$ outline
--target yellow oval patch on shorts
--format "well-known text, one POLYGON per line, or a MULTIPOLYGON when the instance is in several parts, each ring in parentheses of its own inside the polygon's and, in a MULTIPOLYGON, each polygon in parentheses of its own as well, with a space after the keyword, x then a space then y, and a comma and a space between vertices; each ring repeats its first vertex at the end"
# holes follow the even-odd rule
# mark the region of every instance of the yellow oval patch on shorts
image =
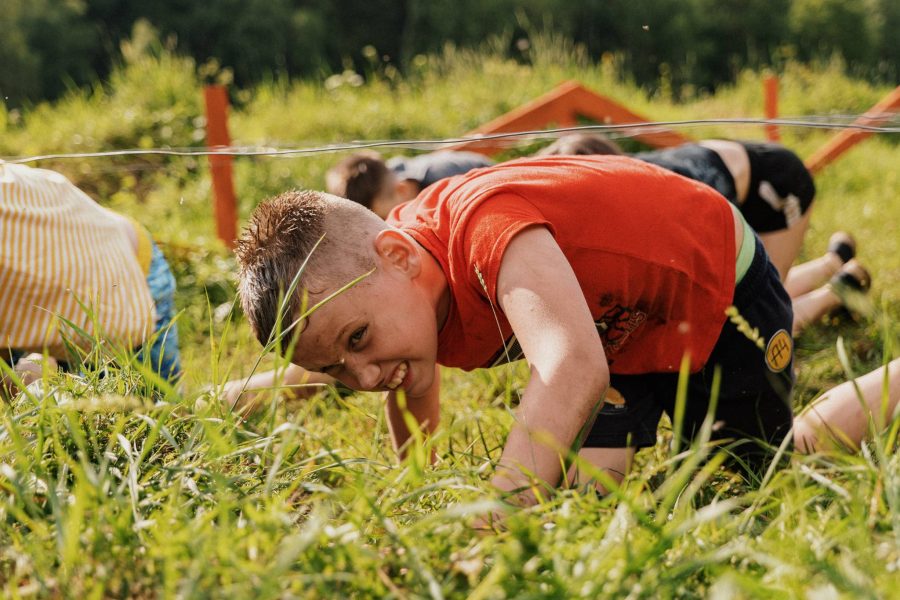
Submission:
POLYGON ((774 372, 779 372, 785 369, 791 362, 793 347, 793 342, 791 337, 785 329, 781 329, 774 334, 768 342, 766 349, 765 357, 766 363, 769 369, 774 372))
POLYGON ((606 394, 604 398, 604 402, 616 406, 623 406, 625 403, 625 399, 620 392, 619 392, 614 388, 610 386, 607 390, 606 394))

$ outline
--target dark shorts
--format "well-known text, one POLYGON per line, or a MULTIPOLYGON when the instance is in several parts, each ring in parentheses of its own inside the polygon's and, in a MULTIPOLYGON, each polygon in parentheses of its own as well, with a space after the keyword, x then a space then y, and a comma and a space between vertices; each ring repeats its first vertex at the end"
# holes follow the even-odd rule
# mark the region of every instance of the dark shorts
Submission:
POLYGON ((780 145, 766 142, 737 142, 743 146, 748 156, 750 167, 750 179, 747 197, 743 203, 739 203, 733 177, 717 152, 696 144, 687 144, 666 150, 638 153, 634 157, 710 186, 739 208, 749 225, 759 234, 787 229, 803 216, 812 204, 815 194, 814 182, 802 161, 794 153, 780 145))
MULTIPOLYGON (((734 305, 752 329, 757 327, 762 348, 751 340, 729 319, 725 324, 705 367, 689 377, 683 435, 689 441, 698 431, 708 411, 715 366, 721 367, 721 384, 715 416, 717 423, 712 439, 736 440, 731 452, 742 458, 755 463, 757 458, 768 456, 766 445, 778 446, 792 426, 791 393, 793 382, 791 329, 793 316, 790 299, 784 289, 758 238, 752 265, 735 290, 734 305)), ((612 375, 610 391, 585 442, 584 447, 647 447, 655 444, 658 423, 663 412, 673 416, 679 375, 675 373, 652 373, 637 375, 612 375)))
POLYGON ((738 205, 737 193, 733 177, 718 153, 708 148, 695 144, 685 144, 678 147, 657 151, 638 153, 634 157, 648 163, 654 164, 688 178, 705 184, 716 190, 733 204, 738 205))
POLYGON ((747 221, 754 230, 761 233, 776 231, 789 228, 807 212, 813 201, 815 194, 815 187, 812 177, 799 157, 791 151, 777 144, 740 142, 748 154, 751 175, 747 198, 739 208, 747 221))
MULTIPOLYGON (((152 243, 152 256, 147 279, 147 284, 155 305, 156 318, 153 337, 138 350, 138 359, 147 362, 151 369, 165 379, 174 380, 181 376, 180 355, 177 324, 173 322, 174 308, 175 279, 164 256, 155 243, 152 243)), ((15 349, 10 349, 1 356, 12 365, 28 353, 15 349)), ((64 371, 70 371, 70 365, 60 360, 59 365, 64 371)))

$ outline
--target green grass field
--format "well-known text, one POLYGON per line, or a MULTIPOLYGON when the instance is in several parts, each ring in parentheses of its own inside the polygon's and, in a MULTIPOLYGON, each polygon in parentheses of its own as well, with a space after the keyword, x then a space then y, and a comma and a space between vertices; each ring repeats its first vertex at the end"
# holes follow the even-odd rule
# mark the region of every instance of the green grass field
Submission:
MULTIPOLYGON (((759 482, 747 482, 722 469, 703 444, 672 457, 663 427, 656 447, 644 451, 623 486, 604 498, 574 488, 546 494, 541 505, 511 514, 500 532, 473 532, 471 521, 497 507, 498 498, 487 483, 512 418, 510 412, 527 380, 522 365, 468 374, 444 371, 443 429, 398 464, 388 440, 378 396, 362 394, 341 398, 331 392, 287 406, 274 397, 266 408, 243 422, 217 404, 217 385, 248 373, 261 354, 241 316, 228 311, 234 296, 235 262, 215 240, 205 159, 126 157, 44 161, 39 166, 60 169, 101 201, 144 222, 165 247, 177 275, 186 376, 181 388, 147 394, 147 377, 137 365, 88 372, 83 379, 51 373, 40 391, 22 395, 0 410, 0 582, 4 597, 453 598, 886 598, 900 595, 900 467, 894 431, 874 437, 861 451, 799 457, 759 482), (433 447, 439 458, 433 467, 426 460, 433 447)), ((761 116, 762 74, 745 73, 733 87, 675 102, 667 93, 649 97, 619 73, 614 58, 592 66, 564 42, 538 39, 533 66, 502 60, 496 53, 453 50, 420 61, 405 79, 374 64, 371 81, 357 87, 349 75, 321 84, 278 81, 237 93, 230 123, 236 145, 304 147, 349 140, 435 139, 456 136, 572 78, 658 120, 761 116)), ((873 273, 874 314, 854 321, 844 317, 820 323, 798 339, 797 407, 846 378, 845 366, 860 374, 882 364, 900 329, 900 145, 885 134, 862 143, 816 177, 819 193, 803 258, 820 256, 832 231, 843 228, 857 235, 860 259, 873 273), (839 361, 838 339, 847 350, 848 365, 839 361)), ((58 103, 0 115, 0 156, 134 148, 203 146, 201 89, 192 63, 164 54, 131 58, 104 88, 70 94, 58 103)), ((844 77, 839 63, 810 68, 790 63, 782 75, 781 115, 857 115, 890 91, 844 77)), ((332 153, 305 157, 237 159, 235 172, 243 217, 264 197, 291 187, 322 187, 324 170, 340 157, 332 153)), ((806 157, 833 133, 805 128, 783 128, 784 142, 806 157)), ((761 126, 700 126, 683 131, 693 137, 763 138, 761 126)))

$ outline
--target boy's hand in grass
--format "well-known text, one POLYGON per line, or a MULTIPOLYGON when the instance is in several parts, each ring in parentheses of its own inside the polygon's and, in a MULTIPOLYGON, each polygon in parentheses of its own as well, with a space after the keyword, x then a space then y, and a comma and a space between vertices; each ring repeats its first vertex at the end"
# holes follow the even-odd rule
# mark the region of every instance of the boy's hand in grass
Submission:
POLYGON ((262 406, 264 397, 268 394, 283 393, 286 399, 305 399, 322 390, 324 386, 335 384, 335 380, 327 375, 309 371, 292 364, 279 371, 274 370, 258 373, 248 378, 230 380, 224 384, 221 401, 232 410, 250 414, 262 406))

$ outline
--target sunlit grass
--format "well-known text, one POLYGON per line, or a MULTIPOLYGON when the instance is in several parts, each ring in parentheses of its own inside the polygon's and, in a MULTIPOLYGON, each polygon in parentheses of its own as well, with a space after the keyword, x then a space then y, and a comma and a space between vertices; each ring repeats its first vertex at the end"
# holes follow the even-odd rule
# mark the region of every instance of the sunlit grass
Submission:
POLYGON ((466 525, 499 504, 485 482, 510 420, 505 406, 515 395, 519 372, 511 379, 478 373, 475 386, 454 373, 444 374, 449 392, 444 430, 430 442, 440 455, 435 467, 427 467, 427 447, 397 465, 387 442, 378 399, 364 394, 345 400, 326 394, 287 409, 276 404, 244 422, 219 407, 209 395, 194 393, 151 400, 114 392, 119 379, 136 376, 127 372, 87 387, 69 376, 53 376, 33 398, 22 396, 3 415, 0 443, 4 551, 0 560, 6 594, 146 596, 161 595, 242 597, 384 595, 505 597, 634 596, 801 596, 810 591, 874 597, 896 585, 900 531, 897 501, 899 466, 892 449, 880 458, 872 444, 859 453, 799 458, 757 488, 711 463, 692 462, 702 448, 695 445, 676 461, 664 441, 644 454, 637 468, 618 490, 603 499, 584 489, 563 490, 535 508, 513 512, 499 532, 479 535, 466 525))

